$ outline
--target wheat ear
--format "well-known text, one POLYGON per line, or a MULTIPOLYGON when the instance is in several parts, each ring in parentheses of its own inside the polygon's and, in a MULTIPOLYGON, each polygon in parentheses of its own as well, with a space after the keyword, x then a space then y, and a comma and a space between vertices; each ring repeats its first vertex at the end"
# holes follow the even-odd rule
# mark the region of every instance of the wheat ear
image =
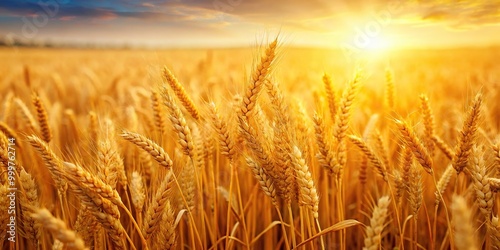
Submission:
POLYGON ((276 83, 271 81, 265 80, 265 84, 269 98, 270 98, 275 117, 273 120, 273 130, 274 134, 273 139, 273 145, 280 145, 272 149, 272 156, 274 160, 275 167, 278 171, 280 176, 284 176, 285 189, 284 191, 285 201, 289 201, 296 198, 298 192, 294 169, 289 164, 291 160, 290 152, 292 152, 291 143, 289 143, 295 139, 291 137, 295 134, 289 131, 292 126, 288 106, 285 101, 281 91, 276 83))
MULTIPOLYGON (((9 207, 10 200, 8 199, 3 198, 3 197, 7 197, 10 191, 8 186, 3 184, 0 184, 0 194, 2 198, 1 200, 0 198, 0 209, 2 209, 2 211, 8 211, 9 207)), ((0 221, 1 225, 5 225, 8 223, 9 217, 8 213, 4 212, 5 213, 0 213, 0 221)), ((0 228, 0 240, 2 243, 4 239, 7 235, 7 226, 3 226, 1 227, 0 228)))
POLYGON ((320 164, 320 166, 328 170, 330 174, 336 174, 334 171, 337 163, 332 151, 333 143, 328 135, 327 128, 323 119, 319 114, 315 113, 313 117, 315 132, 316 141, 318 146, 319 153, 315 155, 320 164))
POLYGON ((299 148, 295 145, 291 154, 292 164, 294 168, 298 184, 299 192, 299 203, 308 207, 316 220, 319 216, 318 209, 319 211, 319 198, 312 176, 299 148))
POLYGON ((386 78, 385 85, 385 101, 388 108, 392 110, 393 109, 394 109, 395 90, 394 81, 394 73, 391 69, 387 68, 385 74, 386 78))
POLYGON ((370 161, 374 166, 385 182, 389 182, 386 167, 382 161, 377 157, 373 151, 362 139, 358 137, 353 135, 349 135, 348 137, 353 144, 357 146, 370 161))
POLYGON ((144 238, 147 239, 151 237, 153 233, 157 230, 159 221, 160 221, 165 208, 166 208, 168 202, 168 207, 170 207, 169 199, 170 182, 170 178, 173 172, 169 171, 167 175, 164 178, 156 192, 155 196, 153 197, 152 201, 147 210, 144 222, 143 231, 144 238))
POLYGON ((454 157, 454 153, 452 149, 438 136, 437 135, 433 135, 431 139, 432 139, 435 144, 445 155, 448 159, 452 160, 454 157))
POLYGON ((419 210, 420 210, 422 204, 423 196, 423 187, 421 170, 412 164, 410 168, 409 179, 408 187, 407 188, 409 205, 413 216, 416 221, 417 219, 419 210))
POLYGON ((271 67, 276 55, 275 54, 278 42, 276 38, 274 41, 269 44, 265 51, 265 54, 261 58, 260 62, 256 66, 252 74, 250 81, 250 85, 248 86, 244 96, 242 100, 242 103, 239 109, 239 116, 244 119, 248 120, 250 114, 255 106, 258 96, 262 88, 264 81, 270 72, 271 71, 271 67))
POLYGON ((396 120, 396 125, 397 125, 402 136, 404 141, 409 148, 411 148, 412 152, 417 160, 427 173, 432 174, 434 169, 432 169, 433 165, 432 159, 420 141, 414 133, 404 121, 396 120))
POLYGON ((496 168, 495 175, 496 177, 500 177, 500 146, 497 142, 497 144, 492 145, 492 149, 494 154, 495 160, 495 170, 496 168))
POLYGON ((363 250, 375 250, 380 249, 382 238, 382 233, 385 226, 385 221, 388 215, 388 207, 390 203, 390 200, 388 196, 382 196, 378 201, 377 205, 374 209, 372 213, 372 217, 370 219, 370 225, 366 229, 366 236, 364 240, 364 245, 363 250))
POLYGON ((28 215, 33 211, 31 210, 39 207, 39 200, 37 187, 35 181, 30 174, 26 172, 23 167, 20 172, 19 177, 19 181, 24 191, 20 198, 21 209, 23 216, 23 220, 20 220, 27 238, 32 240, 37 246, 37 241, 41 239, 41 234, 40 223, 34 221, 32 217, 28 215))
POLYGON ((27 124, 29 129, 32 131, 36 131, 36 127, 37 127, 36 121, 29 109, 26 105, 22 100, 18 98, 14 98, 14 101, 17 105, 21 112, 22 116, 25 120, 27 124))
POLYGON ((488 226, 488 232, 492 240, 492 244, 495 249, 500 249, 500 224, 499 217, 497 216, 492 216, 491 220, 487 222, 488 226))
POLYGON ((337 97, 333 87, 331 76, 325 73, 322 78, 325 89, 329 109, 332 121, 335 121, 335 118, 337 110, 337 97))
POLYGON ((26 137, 30 144, 39 152, 43 159, 57 187, 60 194, 64 194, 67 189, 67 182, 63 179, 64 173, 62 169, 62 163, 60 159, 56 155, 49 147, 45 141, 34 135, 26 137))
POLYGON ((142 214, 143 209, 146 197, 146 191, 144 187, 144 183, 142 177, 140 173, 136 171, 133 171, 131 176, 130 187, 132 202, 138 214, 142 214))
POLYGON ((6 136, 10 138, 14 138, 17 142, 19 137, 18 135, 9 125, 2 121, 0 121, 0 131, 4 133, 5 135, 6 136))
POLYGON ((63 176, 69 181, 70 181, 76 185, 81 189, 90 193, 96 194, 110 200, 114 204, 118 206, 123 206, 121 199, 117 191, 109 185, 105 183, 94 175, 87 171, 77 164, 75 164, 68 162, 63 162, 64 170, 63 176))
POLYGON ((176 105, 174 100, 168 92, 169 91, 165 88, 162 94, 164 100, 164 104, 166 105, 170 112, 170 120, 173 126, 175 132, 178 136, 178 141, 184 154, 188 156, 192 159, 194 158, 194 146, 191 131, 187 124, 183 114, 177 105, 176 105))
POLYGON ((48 143, 52 140, 52 135, 49 124, 47 112, 45 107, 37 94, 33 94, 33 103, 37 112, 37 115, 40 128, 41 135, 43 140, 48 143))
POLYGON ((490 183, 486 174, 487 171, 481 150, 478 146, 473 146, 472 152, 473 154, 473 159, 472 163, 470 167, 473 184, 476 195, 476 202, 482 214, 485 216, 486 220, 490 220, 491 214, 493 208, 494 200, 493 193, 490 187, 490 183))
POLYGON ((256 162, 250 157, 246 157, 246 162, 248 166, 252 171, 255 177, 259 183, 262 189, 267 196, 271 198, 272 204, 277 207, 278 206, 276 192, 273 182, 272 178, 268 175, 265 172, 263 168, 259 166, 257 162, 256 162))
POLYGON ((436 190, 437 190, 435 194, 436 198, 436 205, 438 205, 441 200, 441 195, 443 195, 447 187, 453 173, 454 168, 453 167, 450 163, 446 168, 445 170, 438 181, 436 186, 436 190), (437 192, 440 192, 441 194, 440 196, 437 192))
POLYGON ((361 79, 361 71, 357 70, 354 77, 350 82, 344 91, 341 99, 339 105, 336 120, 334 126, 333 134, 336 139, 336 147, 335 149, 337 165, 334 169, 333 172, 337 174, 337 178, 340 178, 342 171, 347 163, 347 151, 345 139, 351 115, 350 111, 352 107, 355 96, 359 87, 359 83, 361 79))
POLYGON ((196 106, 192 100, 187 94, 184 88, 179 82, 177 79, 166 66, 163 69, 163 75, 165 79, 176 95, 182 104, 191 115, 191 116, 197 120, 201 119, 200 118, 200 115, 198 110, 196 106))
POLYGON ((227 122, 221 117, 214 102, 211 102, 209 105, 211 122, 216 132, 219 139, 219 142, 221 154, 225 155, 232 162, 235 152, 234 138, 232 138, 232 135, 229 130, 227 122))
POLYGON ((433 155, 435 146, 434 143, 433 139, 432 139, 435 133, 435 127, 434 116, 432 110, 431 110, 428 97, 426 95, 422 94, 420 97, 421 104, 420 109, 423 116, 424 124, 424 132, 425 134, 424 139, 424 143, 427 149, 427 150, 431 156, 433 155))
POLYGON ((162 134, 165 132, 165 126, 164 113, 162 109, 160 96, 158 92, 154 90, 151 94, 151 103, 153 114, 155 124, 158 131, 162 134))
POLYGON ((498 178, 488 178, 488 179, 490 186, 491 190, 494 192, 500 192, 500 179, 498 178))
POLYGON ((76 250, 80 250, 87 249, 83 240, 73 231, 67 228, 66 223, 63 221, 54 217, 47 209, 40 209, 31 215, 33 218, 42 224, 44 228, 52 233, 55 238, 63 243, 67 249, 76 250))
POLYGON ((474 237, 475 230, 472 225, 473 225, 471 210, 467 205, 466 200, 460 196, 454 195, 452 199, 452 203, 451 207, 452 213, 453 218, 452 223, 454 227, 454 235, 455 245, 456 249, 461 250, 474 250, 478 249, 476 241, 474 237))
POLYGON ((121 135, 124 139, 134 144, 148 153, 152 156, 155 161, 156 161, 162 166, 168 169, 171 169, 173 163, 168 154, 164 150, 164 149, 154 142, 144 136, 139 134, 126 131, 123 131, 121 135))
POLYGON ((115 188, 118 181, 119 181, 124 188, 126 186, 127 180, 125 173, 123 160, 120 155, 115 137, 115 128, 112 121, 107 118, 104 121, 104 128, 100 131, 99 140, 97 143, 97 157, 98 177, 100 178, 112 187, 115 188))
POLYGON ((167 250, 171 249, 175 249, 176 244, 175 227, 175 211, 171 206, 169 201, 167 201, 162 215, 159 223, 159 227, 155 236, 153 240, 155 246, 161 249, 167 250))
POLYGON ((464 122, 462 130, 460 133, 458 143, 456 147, 452 165, 456 170, 459 174, 466 167, 469 160, 470 153, 475 140, 476 133, 478 126, 482 101, 482 94, 477 94, 473 103, 464 122))

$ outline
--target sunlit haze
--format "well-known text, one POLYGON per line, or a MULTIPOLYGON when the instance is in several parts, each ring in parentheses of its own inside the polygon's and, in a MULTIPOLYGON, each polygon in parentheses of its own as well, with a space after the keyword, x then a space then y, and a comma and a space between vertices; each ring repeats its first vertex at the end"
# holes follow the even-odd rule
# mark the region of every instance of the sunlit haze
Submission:
POLYGON ((0 4, 0 34, 7 43, 14 41, 26 41, 38 43, 67 44, 102 44, 140 46, 183 47, 231 47, 252 45, 270 35, 283 34, 288 45, 341 48, 352 46, 358 49, 377 50, 389 48, 489 46, 500 44, 500 3, 496 1, 461 1, 457 2, 433 0, 427 1, 393 1, 377 0, 333 1, 321 0, 309 1, 217 0, 211 1, 189 0, 159 1, 104 1, 32 0, 28 1, 2 0, 0 4))

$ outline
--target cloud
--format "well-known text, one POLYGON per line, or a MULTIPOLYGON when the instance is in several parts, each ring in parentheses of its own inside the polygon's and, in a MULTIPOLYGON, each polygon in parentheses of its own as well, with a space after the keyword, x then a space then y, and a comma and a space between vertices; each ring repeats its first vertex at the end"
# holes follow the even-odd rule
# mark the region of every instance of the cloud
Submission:
MULTIPOLYGON (((68 17, 109 20, 119 18, 129 18, 143 20, 152 20, 173 22, 206 21, 221 20, 221 16, 232 16, 234 20, 266 24, 288 24, 298 27, 322 30, 322 19, 335 18, 349 12, 356 16, 369 15, 374 12, 388 7, 391 3, 398 2, 402 4, 401 13, 419 17, 420 22, 429 22, 444 23, 452 27, 474 26, 500 23, 500 1, 492 0, 467 1, 463 0, 454 1, 444 0, 415 0, 411 1, 393 0, 343 0, 339 1, 321 0, 276 0, 272 1, 262 0, 152 0, 145 2, 138 2, 123 0, 108 2, 93 0, 84 1, 75 0, 59 5, 58 17, 68 17)), ((24 1, 10 0, 0 0, 0 8, 6 15, 15 16, 33 15, 43 10, 37 0, 24 1)), ((56 0, 46 0, 42 2, 56 2, 56 0)))
MULTIPOLYGON (((391 15, 394 26, 434 28, 426 26, 432 26, 441 28, 441 24, 455 30, 476 29, 480 26, 500 24, 500 0, 480 0, 476 1, 456 0, 326 0, 179 0, 152 0, 140 1, 120 0, 112 1, 90 0, 66 0, 58 6, 57 14, 51 18, 50 25, 40 30, 40 35, 53 36, 74 34, 82 34, 83 38, 118 37, 122 32, 124 38, 150 40, 151 37, 170 41, 175 39, 172 34, 176 37, 184 36, 197 41, 204 36, 215 39, 224 39, 228 37, 247 36, 266 29, 278 28, 308 38, 325 36, 335 38, 344 36, 359 27, 365 27, 367 23, 373 21, 378 12, 388 10, 396 3, 400 5, 391 15)), ((38 3, 58 2, 63 0, 30 0, 26 1, 8 0, 0 0, 0 16, 12 21, 8 24, 0 24, 0 33, 14 29, 23 25, 21 17, 33 17, 43 12, 43 7, 38 3)))
MULTIPOLYGON (((100 6, 99 2, 93 1, 89 1, 82 4, 77 1, 73 1, 66 4, 57 4, 58 7, 50 6, 51 10, 57 9, 56 15, 59 17, 69 17, 67 16, 92 19, 114 19, 120 17, 142 19, 154 19, 166 17, 170 17, 171 20, 179 16, 171 15, 166 13, 144 10, 145 6, 141 6, 141 8, 136 8, 136 6, 130 6, 125 4, 121 5, 119 1, 113 6, 100 6)), ((44 7, 36 2, 6 0, 2 0, 0 3, 0 9, 11 16, 26 16, 39 14, 44 12, 44 7)), ((50 1, 43 1, 45 2, 58 3, 54 0, 50 1)))
POLYGON ((491 25, 500 24, 500 1, 493 0, 493 1, 488 0, 470 1, 461 0, 457 1, 433 0, 428 0, 424 1, 411 2, 406 8, 407 12, 417 14, 423 22, 441 23, 451 28, 458 29, 468 29, 484 25, 491 25))

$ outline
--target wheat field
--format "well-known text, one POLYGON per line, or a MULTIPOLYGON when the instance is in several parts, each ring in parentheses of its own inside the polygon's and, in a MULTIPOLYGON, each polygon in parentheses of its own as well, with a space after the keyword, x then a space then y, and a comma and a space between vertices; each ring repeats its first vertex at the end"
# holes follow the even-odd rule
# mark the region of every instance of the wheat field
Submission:
POLYGON ((252 48, 200 50, 98 50, 15 48, 0 48, 0 157, 2 168, 0 195, 2 249, 413 249, 500 249, 500 226, 496 193, 500 188, 500 70, 498 49, 402 51, 387 57, 356 63, 348 62, 339 51, 285 47, 278 38, 252 48))

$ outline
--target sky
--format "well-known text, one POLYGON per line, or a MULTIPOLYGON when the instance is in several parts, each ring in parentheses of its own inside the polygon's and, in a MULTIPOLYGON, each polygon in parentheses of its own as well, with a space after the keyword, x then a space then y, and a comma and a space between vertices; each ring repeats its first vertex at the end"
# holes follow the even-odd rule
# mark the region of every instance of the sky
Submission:
POLYGON ((0 36, 9 42, 15 39, 40 42, 61 43, 104 44, 173 47, 226 47, 249 46, 279 34, 288 45, 358 49, 394 47, 444 47, 489 46, 500 45, 500 0, 465 1, 461 0, 339 0, 311 0, 307 1, 295 0, 192 0, 148 1, 126 0, 107 1, 101 0, 32 0, 28 1, 0 0, 0 36))

